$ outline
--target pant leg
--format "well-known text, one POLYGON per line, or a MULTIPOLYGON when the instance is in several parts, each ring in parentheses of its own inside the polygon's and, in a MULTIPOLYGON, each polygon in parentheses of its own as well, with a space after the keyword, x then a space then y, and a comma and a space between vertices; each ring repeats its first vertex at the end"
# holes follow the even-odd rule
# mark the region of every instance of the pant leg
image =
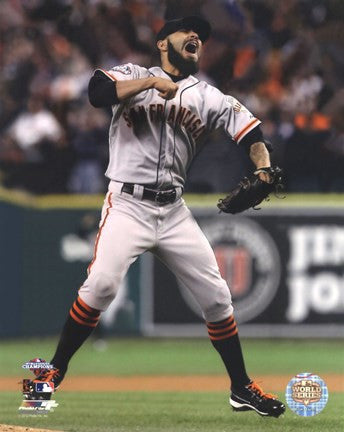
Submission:
POLYGON ((155 253, 171 270, 175 275, 193 295, 200 306, 205 319, 210 322, 215 322, 227 318, 233 313, 230 290, 225 280, 221 277, 214 253, 207 239, 203 233, 189 210, 181 199, 179 205, 168 213, 162 221, 158 237, 158 242, 155 253))
POLYGON ((128 270, 129 266, 135 261, 140 254, 152 247, 155 237, 153 214, 139 201, 128 195, 115 192, 108 192, 104 201, 99 229, 95 244, 93 259, 88 268, 88 276, 84 283, 79 290, 79 295, 84 302, 91 307, 102 311, 106 310, 109 305, 115 297, 120 284, 128 270))

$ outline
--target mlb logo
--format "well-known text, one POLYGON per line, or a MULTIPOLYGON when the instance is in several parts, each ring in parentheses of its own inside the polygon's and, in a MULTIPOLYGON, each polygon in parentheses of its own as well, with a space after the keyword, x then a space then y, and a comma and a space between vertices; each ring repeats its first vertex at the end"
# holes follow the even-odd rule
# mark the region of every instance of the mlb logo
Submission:
POLYGON ((54 383, 52 382, 39 382, 35 383, 35 389, 37 393, 53 393, 54 391, 54 383))

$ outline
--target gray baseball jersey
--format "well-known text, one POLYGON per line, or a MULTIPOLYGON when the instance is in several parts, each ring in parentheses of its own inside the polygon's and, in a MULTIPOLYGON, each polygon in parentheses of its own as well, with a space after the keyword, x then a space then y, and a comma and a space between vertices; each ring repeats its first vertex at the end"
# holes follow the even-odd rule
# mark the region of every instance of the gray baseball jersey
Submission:
MULTIPOLYGON (((192 76, 178 81, 179 88, 174 99, 165 100, 158 96, 158 90, 149 89, 140 93, 126 101, 112 107, 113 116, 109 133, 110 159, 106 175, 110 180, 154 186, 159 189, 165 189, 172 186, 184 186, 187 170, 193 158, 199 150, 206 135, 220 127, 239 144, 243 137, 261 122, 234 98, 223 93, 211 85, 192 76)), ((127 80, 145 78, 153 76, 171 79, 159 66, 148 69, 129 63, 114 68, 108 71, 100 70, 112 80, 127 80)))
MULTIPOLYGON (((109 134, 110 160, 106 175, 111 179, 103 207, 100 227, 96 241, 93 259, 88 268, 88 277, 78 292, 81 298, 88 306, 105 311, 115 296, 130 265, 145 251, 151 251, 172 270, 182 285, 190 291, 199 304, 205 319, 212 323, 228 318, 233 312, 230 292, 225 280, 221 276, 215 257, 210 245, 181 196, 187 169, 207 133, 222 127, 237 143, 260 122, 234 98, 225 95, 211 85, 190 76, 178 82, 179 88, 174 98, 168 101, 158 96, 158 91, 154 89, 145 90, 130 99, 112 107, 113 115, 109 134), (144 199, 144 184, 159 189, 177 188, 178 192, 174 201, 162 205, 155 200, 144 199), (130 192, 123 183, 135 184, 130 192)), ((112 80, 125 80, 156 76, 171 79, 160 67, 145 68, 131 64, 127 64, 102 72, 112 80)))

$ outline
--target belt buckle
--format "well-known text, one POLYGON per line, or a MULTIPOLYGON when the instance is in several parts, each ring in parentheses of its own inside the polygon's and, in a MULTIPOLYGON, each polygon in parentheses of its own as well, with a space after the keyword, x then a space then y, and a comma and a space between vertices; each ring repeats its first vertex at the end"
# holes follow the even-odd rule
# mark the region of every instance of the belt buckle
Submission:
POLYGON ((174 190, 165 191, 161 191, 157 192, 155 198, 155 202, 156 202, 161 204, 172 203, 175 201, 176 197, 176 189, 172 189, 174 190))

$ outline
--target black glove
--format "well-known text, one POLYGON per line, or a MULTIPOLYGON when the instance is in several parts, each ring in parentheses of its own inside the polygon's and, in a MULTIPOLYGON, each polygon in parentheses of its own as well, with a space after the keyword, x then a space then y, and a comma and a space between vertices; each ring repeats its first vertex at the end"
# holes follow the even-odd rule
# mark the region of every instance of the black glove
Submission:
POLYGON ((242 212, 252 207, 254 208, 270 195, 269 194, 273 192, 277 193, 283 189, 282 178, 282 172, 280 168, 276 166, 276 167, 261 168, 256 171, 249 177, 244 177, 234 189, 224 198, 219 200, 217 206, 222 212, 234 214, 242 212), (261 172, 268 174, 269 182, 265 182, 258 177, 261 172))

